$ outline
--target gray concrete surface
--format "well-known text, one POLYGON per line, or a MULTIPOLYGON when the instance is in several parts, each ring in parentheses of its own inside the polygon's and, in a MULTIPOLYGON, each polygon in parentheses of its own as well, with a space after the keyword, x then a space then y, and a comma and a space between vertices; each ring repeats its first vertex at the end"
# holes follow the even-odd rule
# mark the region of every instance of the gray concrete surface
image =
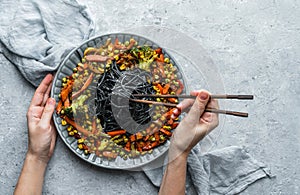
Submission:
MULTIPOLYGON (((300 2, 296 0, 235 0, 231 1, 223 0, 198 1, 186 0, 173 0, 149 1, 145 0, 129 1, 81 0, 89 6, 96 20, 98 34, 121 31, 125 29, 148 25, 167 27, 184 33, 199 42, 218 68, 226 93, 251 93, 255 95, 255 100, 250 102, 231 102, 226 104, 226 108, 236 110, 248 111, 251 116, 247 119, 226 117, 216 148, 234 145, 245 146, 254 157, 269 165, 276 178, 259 180, 240 194, 300 194, 300 172, 300 132, 299 128, 300 62, 300 2)), ((43 194, 157 194, 157 189, 152 186, 143 173, 135 172, 114 171, 93 167, 78 158, 58 139, 54 155, 47 169, 43 194)), ((34 90, 22 77, 18 71, 4 56, 0 55, 0 155, 0 194, 12 194, 21 169, 27 146, 26 112, 34 90)))

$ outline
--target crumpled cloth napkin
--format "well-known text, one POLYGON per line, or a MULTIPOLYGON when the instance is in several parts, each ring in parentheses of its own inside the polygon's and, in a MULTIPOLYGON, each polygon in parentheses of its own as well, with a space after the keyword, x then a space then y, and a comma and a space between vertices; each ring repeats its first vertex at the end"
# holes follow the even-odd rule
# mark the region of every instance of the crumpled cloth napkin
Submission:
MULTIPOLYGON (((193 148, 193 149, 189 155, 188 160, 187 167, 186 190, 186 194, 197 194, 201 195, 212 194, 225 194, 227 195, 239 193, 248 187, 249 185, 262 178, 269 177, 273 177, 268 167, 267 166, 251 157, 245 149, 240 147, 234 146, 224 148, 215 150, 202 154, 200 147, 200 143, 193 148)), ((159 187, 161 183, 166 166, 167 159, 167 155, 165 155, 161 163, 166 165, 153 169, 153 165, 148 165, 143 168, 145 173, 155 186, 159 187)))
MULTIPOLYGON (((62 0, 58 1, 38 0, 22 0, 18 1, 2 0, 1 4, 0 39, 0 52, 17 67, 26 79, 36 87, 47 73, 55 71, 66 54, 83 41, 91 37, 94 33, 94 23, 86 6, 82 5, 76 0, 62 0)), ((269 169, 263 164, 252 158, 244 149, 237 147, 229 147, 209 152, 205 154, 201 154, 199 144, 192 151, 188 158, 187 193, 195 192, 198 194, 235 194, 240 192, 252 183, 261 178, 271 176, 269 169)), ((165 165, 155 169, 151 169, 151 165, 144 166, 144 172, 155 186, 160 187, 165 165)))
POLYGON ((0 12, 1 17, 0 24, 0 50, 20 71, 25 78, 34 86, 38 86, 41 81, 47 73, 57 70, 63 57, 70 52, 73 48, 89 38, 94 35, 94 23, 86 6, 81 4, 76 0, 57 0, 53 1, 43 0, 22 0, 16 1, 6 0, 2 0, 0 12))

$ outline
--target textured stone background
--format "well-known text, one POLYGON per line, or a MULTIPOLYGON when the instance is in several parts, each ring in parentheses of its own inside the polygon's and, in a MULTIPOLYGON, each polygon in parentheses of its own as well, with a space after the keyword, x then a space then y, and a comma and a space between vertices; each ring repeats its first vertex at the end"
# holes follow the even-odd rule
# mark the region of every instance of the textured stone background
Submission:
MULTIPOLYGON (((276 178, 272 179, 263 179, 250 186, 242 194, 299 194, 300 172, 300 132, 299 128, 300 62, 300 2, 296 0, 234 0, 230 1, 224 0, 197 1, 187 0, 163 0, 159 1, 139 0, 134 1, 124 0, 107 1, 103 0, 81 0, 88 5, 96 20, 97 34, 121 31, 125 29, 149 25, 174 29, 184 33, 199 42, 218 68, 222 78, 225 92, 230 93, 255 93, 255 100, 250 102, 227 102, 226 108, 247 111, 252 115, 247 119, 243 119, 227 116, 217 143, 217 148, 233 145, 245 146, 254 157, 269 165, 276 178)), ((47 169, 44 187, 44 194, 142 194, 157 194, 157 189, 152 186, 143 173, 106 170, 89 165, 78 158, 58 139, 55 153, 47 169)), ((22 77, 16 68, 0 54, 0 117, 0 151, 1 155, 0 166, 0 194, 11 194, 14 188, 22 166, 27 144, 26 112, 34 90, 22 77)))

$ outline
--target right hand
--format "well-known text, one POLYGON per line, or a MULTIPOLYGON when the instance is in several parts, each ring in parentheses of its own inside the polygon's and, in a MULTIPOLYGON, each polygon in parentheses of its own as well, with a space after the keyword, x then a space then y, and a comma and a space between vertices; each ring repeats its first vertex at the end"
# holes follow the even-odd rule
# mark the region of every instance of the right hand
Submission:
POLYGON ((218 101, 214 99, 210 99, 210 94, 206 91, 203 90, 199 91, 192 91, 191 95, 198 97, 195 99, 186 99, 177 105, 177 109, 173 112, 173 119, 179 116, 181 112, 186 110, 190 108, 188 113, 180 123, 175 130, 171 139, 170 150, 170 154, 172 158, 175 158, 182 154, 187 157, 190 152, 195 145, 200 141, 216 127, 218 126, 219 122, 217 113, 204 112, 206 107, 217 109, 219 108, 218 101))

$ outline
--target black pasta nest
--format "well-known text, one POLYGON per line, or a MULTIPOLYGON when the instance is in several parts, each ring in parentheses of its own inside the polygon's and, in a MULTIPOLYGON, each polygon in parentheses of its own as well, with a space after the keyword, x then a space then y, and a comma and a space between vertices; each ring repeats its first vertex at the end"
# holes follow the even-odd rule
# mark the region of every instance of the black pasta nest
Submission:
MULTIPOLYGON (((128 134, 132 134, 140 131, 142 126, 147 124, 151 121, 151 117, 153 112, 152 107, 147 104, 129 101, 130 98, 135 98, 132 94, 156 94, 151 83, 151 76, 149 72, 136 68, 133 70, 121 71, 113 61, 111 68, 106 70, 98 81, 97 86, 95 102, 96 108, 96 114, 100 121, 104 131, 107 132, 122 129, 126 129, 128 134)), ((153 98, 141 98, 147 100, 153 100, 153 98)))

